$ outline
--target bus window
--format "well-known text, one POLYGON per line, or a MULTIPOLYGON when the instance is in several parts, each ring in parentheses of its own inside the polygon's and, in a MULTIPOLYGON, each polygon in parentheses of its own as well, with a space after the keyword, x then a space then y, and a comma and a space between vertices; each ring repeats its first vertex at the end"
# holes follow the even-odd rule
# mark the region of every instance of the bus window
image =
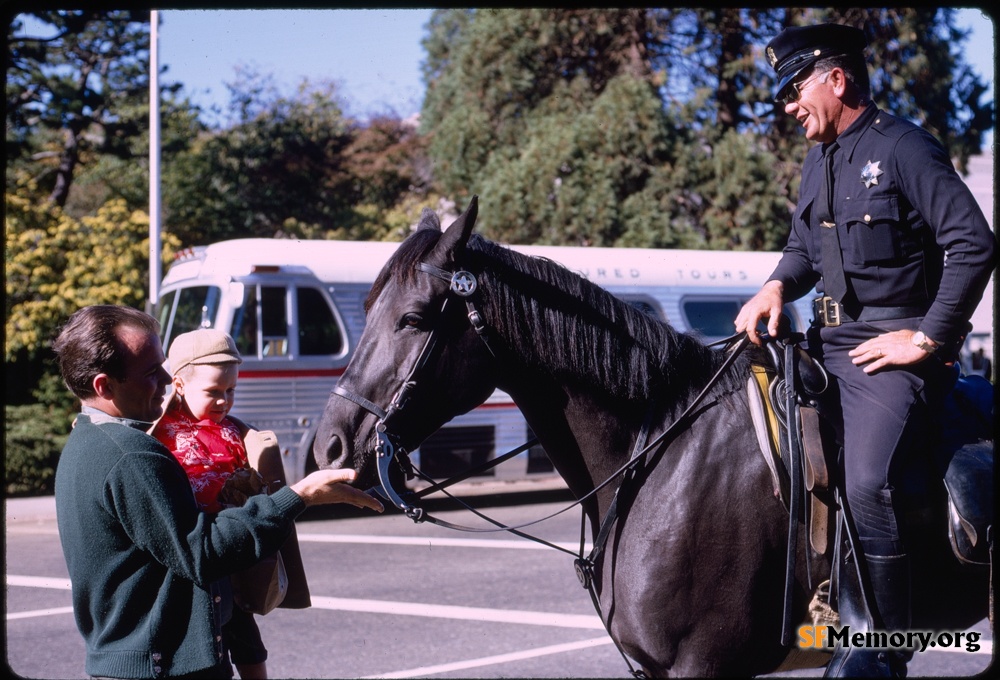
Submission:
POLYGON ((727 337, 735 332, 734 321, 741 307, 740 299, 684 299, 681 307, 688 328, 701 334, 707 340, 714 340, 727 337))
POLYGON ((246 285, 243 303, 234 316, 231 333, 242 356, 246 358, 265 358, 286 356, 289 350, 287 335, 286 291, 285 287, 246 285))
POLYGON ((647 296, 627 295, 621 295, 619 298, 651 317, 661 321, 666 319, 657 301, 651 297, 647 296))
MULTIPOLYGON (((743 305, 750 298, 704 298, 686 297, 681 304, 681 309, 688 328, 700 334, 707 342, 716 341, 733 335, 735 331, 735 319, 743 305)), ((790 322, 792 333, 799 330, 798 317, 791 305, 784 305, 783 312, 790 322)), ((766 331, 766 323, 762 322, 759 326, 759 330, 766 331)))
POLYGON ((156 317, 159 323, 162 335, 167 333, 169 329, 171 314, 175 300, 177 295, 177 291, 171 291, 161 296, 158 302, 156 312, 156 317))
POLYGON ((337 355, 342 352, 344 344, 343 333, 321 291, 314 288, 298 288, 297 295, 299 354, 303 356, 316 355, 337 355))
POLYGON ((230 333, 236 343, 238 349, 243 358, 257 358, 258 354, 257 349, 258 345, 257 338, 257 285, 245 285, 244 290, 244 296, 241 306, 235 310, 232 326, 230 333))
POLYGON ((183 333, 212 326, 219 308, 221 292, 217 286, 194 286, 180 289, 173 293, 175 300, 165 296, 161 301, 161 308, 159 314, 162 330, 164 334, 164 346, 168 347, 173 338, 183 333), (172 318, 169 311, 173 305, 172 318))
POLYGON ((267 357, 285 356, 289 353, 288 338, 288 326, 286 306, 286 289, 282 287, 261 286, 260 292, 262 329, 262 356, 267 357))

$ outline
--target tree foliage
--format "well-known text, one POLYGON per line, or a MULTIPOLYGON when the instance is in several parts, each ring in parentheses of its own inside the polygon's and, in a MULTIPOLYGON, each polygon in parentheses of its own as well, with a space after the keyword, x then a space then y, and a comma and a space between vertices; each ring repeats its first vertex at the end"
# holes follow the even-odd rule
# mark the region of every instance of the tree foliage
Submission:
POLYGON ((247 70, 237 84, 230 85, 231 109, 235 122, 228 128, 203 132, 188 150, 180 153, 164 166, 165 226, 187 246, 225 239, 250 236, 311 238, 342 237, 378 238, 386 236, 379 219, 408 192, 424 190, 429 180, 420 139, 412 125, 394 118, 377 118, 364 127, 344 116, 334 85, 328 83, 314 86, 305 81, 289 96, 280 94, 269 78, 247 70))
MULTIPOLYGON (((144 308, 148 288, 149 220, 145 213, 129 210, 122 200, 108 202, 96 215, 76 220, 58 208, 37 204, 19 194, 7 194, 5 222, 5 337, 5 358, 8 362, 18 357, 33 359, 48 346, 60 325, 77 309, 92 304, 121 304, 144 308)), ((168 236, 164 240, 164 261, 171 257, 178 242, 168 236)))
POLYGON ((60 452, 68 438, 72 420, 67 413, 43 404, 12 406, 5 404, 4 425, 5 430, 4 453, 5 482, 4 486, 5 496, 12 497, 22 495, 54 494, 55 473, 60 452))
POLYGON ((98 156, 131 159, 134 155, 133 141, 147 127, 148 105, 142 106, 148 90, 149 11, 51 10, 19 14, 10 28, 6 91, 7 125, 6 151, 9 159, 35 161, 31 164, 17 164, 14 181, 31 180, 48 193, 48 201, 61 207, 66 205, 79 164, 92 164, 98 156))
POLYGON ((986 85, 972 75, 959 50, 965 36, 954 27, 954 10, 917 8, 828 10, 767 8, 621 9, 437 10, 425 38, 427 91, 422 120, 436 179, 444 194, 460 198, 478 192, 482 202, 480 225, 491 236, 517 242, 776 250, 783 244, 798 188, 799 165, 810 144, 772 99, 773 73, 763 58, 763 48, 783 27, 826 20, 857 25, 866 31, 878 105, 924 125, 944 142, 960 164, 980 148, 983 134, 992 124, 993 104, 980 101, 986 85))

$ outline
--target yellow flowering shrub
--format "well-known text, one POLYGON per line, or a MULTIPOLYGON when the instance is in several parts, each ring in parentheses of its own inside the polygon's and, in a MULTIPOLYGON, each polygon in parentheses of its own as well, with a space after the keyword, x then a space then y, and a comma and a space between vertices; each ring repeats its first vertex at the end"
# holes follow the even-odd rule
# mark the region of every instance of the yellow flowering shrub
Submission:
MULTIPOLYGON (((62 323, 77 309, 92 304, 121 304, 143 309, 148 293, 149 217, 142 211, 129 211, 122 199, 110 200, 93 216, 74 219, 55 206, 36 203, 19 195, 8 193, 5 218, 6 318, 5 360, 9 361, 23 349, 31 356, 50 343, 62 323)), ((179 245, 177 238, 164 233, 162 253, 164 263, 168 262, 179 245)))

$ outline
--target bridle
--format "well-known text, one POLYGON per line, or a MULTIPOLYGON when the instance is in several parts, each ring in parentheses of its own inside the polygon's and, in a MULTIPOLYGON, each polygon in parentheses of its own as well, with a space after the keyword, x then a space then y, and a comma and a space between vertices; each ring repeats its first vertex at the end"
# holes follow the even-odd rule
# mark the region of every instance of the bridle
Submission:
MULTIPOLYGON (((427 517, 423 510, 407 502, 393 488, 390 479, 390 468, 394 460, 405 468, 409 465, 406 451, 399 445, 400 439, 391 429, 394 420, 405 408, 418 384, 419 379, 440 353, 440 327, 434 327, 429 333, 415 361, 385 410, 373 402, 342 387, 339 383, 332 388, 332 393, 349 400, 377 417, 374 449, 377 457, 377 468, 381 488, 376 491, 416 522, 427 517)), ((491 353, 495 354, 488 337, 485 323, 473 300, 478 288, 478 280, 471 272, 461 269, 451 272, 421 261, 416 266, 417 271, 428 274, 449 283, 449 289, 437 318, 443 319, 451 301, 462 300, 466 304, 469 323, 491 353)))

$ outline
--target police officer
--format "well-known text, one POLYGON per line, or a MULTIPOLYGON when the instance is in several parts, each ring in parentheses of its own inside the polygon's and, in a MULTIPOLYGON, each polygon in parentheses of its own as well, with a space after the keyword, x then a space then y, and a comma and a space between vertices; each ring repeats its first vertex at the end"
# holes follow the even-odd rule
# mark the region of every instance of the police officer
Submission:
MULTIPOLYGON (((799 198, 784 254, 768 281, 737 315, 735 327, 759 345, 758 322, 766 318, 769 335, 776 335, 783 303, 803 296, 815 286, 824 294, 814 301, 814 322, 808 333, 809 347, 833 376, 839 400, 846 507, 855 527, 857 566, 863 580, 838 578, 841 624, 901 631, 910 625, 910 564, 902 524, 901 470, 930 440, 929 422, 956 377, 950 366, 969 327, 968 323, 994 267, 995 238, 985 218, 939 141, 920 127, 881 111, 872 103, 864 50, 867 44, 863 31, 843 25, 826 24, 786 28, 767 45, 766 55, 778 78, 775 101, 800 122, 807 138, 817 143, 805 157, 799 198), (867 604, 858 589, 866 581, 871 585, 867 604)), ((826 674, 856 676, 904 674, 907 656, 843 646, 834 653, 826 674)))

